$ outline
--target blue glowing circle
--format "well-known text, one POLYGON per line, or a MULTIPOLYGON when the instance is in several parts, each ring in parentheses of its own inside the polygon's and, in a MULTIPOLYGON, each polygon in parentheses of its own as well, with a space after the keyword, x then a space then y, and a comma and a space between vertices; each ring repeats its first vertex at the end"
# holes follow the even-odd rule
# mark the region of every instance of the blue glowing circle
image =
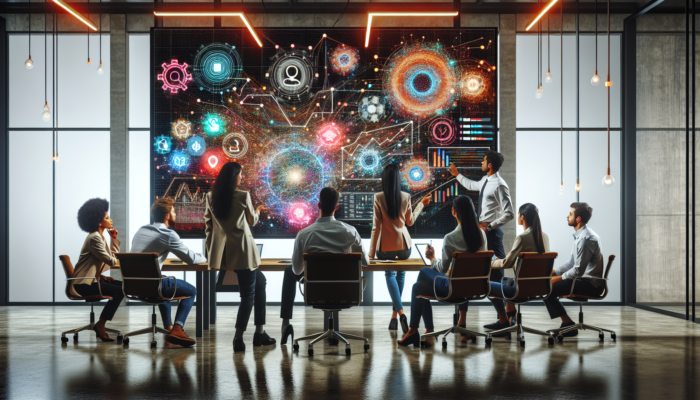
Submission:
POLYGON ((419 99, 422 98, 429 98, 434 95, 436 91, 441 85, 440 77, 437 72, 429 66, 421 65, 416 65, 409 69, 405 79, 405 84, 411 96, 419 99))
POLYGON ((268 165, 267 180, 269 187, 275 196, 283 203, 289 204, 297 202, 305 202, 315 198, 324 186, 324 169, 321 160, 309 151, 299 148, 290 148, 280 152, 271 159, 268 165))
POLYGON ((351 61, 351 57, 349 55, 345 54, 344 54, 340 56, 338 61, 341 66, 345 66, 349 65, 351 61))
POLYGON ((365 170, 371 171, 375 169, 379 166, 380 161, 380 157, 376 151, 367 151, 360 155, 359 162, 361 167, 365 170))
POLYGON ((424 170, 417 166, 414 167, 409 170, 409 177, 412 181, 418 182, 422 180, 424 176, 424 170))
POLYGON ((194 68, 194 77, 200 86, 200 90, 204 88, 215 93, 220 93, 234 84, 236 78, 238 78, 242 69, 240 57, 235 49, 235 46, 219 43, 214 43, 200 49, 195 57, 194 68))
POLYGON ((155 139, 154 145, 155 149, 155 153, 163 155, 169 153, 172 149, 172 142, 170 138, 166 136, 160 136, 155 139))
POLYGON ((186 152, 178 150, 172 153, 170 157, 170 164, 171 168, 179 172, 187 170, 190 164, 190 157, 186 152))
POLYGON ((192 136, 187 143, 187 150, 191 156, 201 156, 206 149, 206 142, 202 137, 198 136, 192 136))

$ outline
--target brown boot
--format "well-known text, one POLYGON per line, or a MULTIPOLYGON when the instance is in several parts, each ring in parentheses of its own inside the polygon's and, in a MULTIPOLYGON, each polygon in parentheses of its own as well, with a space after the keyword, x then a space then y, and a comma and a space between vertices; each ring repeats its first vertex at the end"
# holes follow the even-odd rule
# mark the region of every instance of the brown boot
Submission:
POLYGON ((186 347, 193 346, 196 342, 196 340, 191 338, 185 333, 180 325, 174 325, 170 333, 166 337, 166 341, 169 343, 179 345, 186 347))

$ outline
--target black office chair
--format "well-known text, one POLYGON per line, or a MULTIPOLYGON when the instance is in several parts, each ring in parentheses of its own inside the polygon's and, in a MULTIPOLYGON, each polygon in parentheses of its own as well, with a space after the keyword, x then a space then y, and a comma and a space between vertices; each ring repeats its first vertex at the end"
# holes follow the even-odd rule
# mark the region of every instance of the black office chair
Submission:
POLYGON ((155 337, 156 333, 169 334, 170 332, 157 326, 157 320, 155 310, 155 306, 169 302, 188 298, 190 296, 175 297, 167 298, 163 297, 161 290, 163 280, 170 279, 177 279, 173 276, 165 277, 161 275, 161 271, 157 253, 117 253, 116 256, 119 260, 122 276, 122 287, 125 297, 128 299, 141 301, 152 305, 152 323, 150 327, 128 333, 124 335, 123 342, 124 346, 128 345, 130 340, 129 337, 144 334, 152 333, 151 348, 155 348, 157 344, 155 337))
MULTIPOLYGON (((590 325, 584 323, 584 317, 582 305, 590 300, 603 300, 609 292, 608 285, 608 276, 612 266, 613 262, 616 257, 615 255, 610 255, 605 269, 603 278, 587 277, 585 279, 600 280, 604 281, 605 288, 603 292, 600 296, 591 296, 575 295, 574 292, 575 285, 578 278, 574 278, 572 285, 570 294, 561 297, 579 303, 580 308, 579 315, 579 322, 575 325, 566 327, 562 329, 558 329, 548 330, 548 332, 556 336, 558 341, 561 342, 565 339, 562 335, 570 331, 579 329, 584 330, 594 330, 599 332, 599 338, 602 342, 604 339, 604 332, 607 332, 611 334, 611 338, 614 342, 616 339, 616 334, 614 331, 590 325)), ((603 263, 603 257, 602 254, 599 260, 599 266, 603 263)))
POLYGON ((330 313, 327 330, 300 338, 294 340, 293 351, 299 351, 299 341, 311 340, 308 346, 308 356, 313 356, 313 344, 327 338, 342 341, 346 346, 346 356, 351 354, 350 344, 348 339, 364 341, 364 352, 370 349, 369 339, 341 332, 335 331, 332 313, 361 304, 365 281, 362 275, 362 253, 329 254, 325 253, 305 253, 303 256, 306 263, 304 275, 304 289, 302 293, 305 299, 305 305, 330 313))

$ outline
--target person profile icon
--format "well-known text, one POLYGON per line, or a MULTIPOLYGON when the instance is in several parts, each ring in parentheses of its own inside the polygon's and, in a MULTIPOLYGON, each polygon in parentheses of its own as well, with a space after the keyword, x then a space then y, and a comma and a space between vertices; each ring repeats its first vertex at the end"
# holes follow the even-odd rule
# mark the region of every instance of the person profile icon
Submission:
POLYGON ((234 138, 235 146, 229 145, 229 151, 232 153, 236 153, 240 152, 240 146, 238 140, 235 140, 234 138))
POLYGON ((298 76, 299 72, 299 70, 297 66, 293 65, 290 65, 286 67, 285 72, 286 77, 283 81, 283 85, 284 84, 288 86, 298 86, 302 83, 296 78, 298 76))

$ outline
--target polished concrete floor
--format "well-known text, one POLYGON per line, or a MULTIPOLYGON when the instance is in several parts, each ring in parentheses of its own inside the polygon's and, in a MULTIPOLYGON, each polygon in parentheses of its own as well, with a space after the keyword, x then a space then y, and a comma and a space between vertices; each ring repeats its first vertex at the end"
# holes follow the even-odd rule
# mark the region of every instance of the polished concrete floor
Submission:
MULTIPOLYGON (((133 337, 128 348, 112 343, 97 342, 93 334, 82 333, 78 342, 61 345, 59 332, 83 325, 88 319, 89 307, 0 307, 0 398, 24 399, 165 398, 375 398, 383 399, 447 398, 666 399, 700 398, 700 367, 697 356, 700 349, 700 325, 635 308, 606 306, 588 307, 587 323, 617 330, 617 341, 599 342, 597 332, 583 332, 577 337, 549 346, 546 339, 529 335, 524 349, 514 340, 494 339, 492 346, 486 347, 481 337, 476 344, 464 344, 452 336, 445 351, 440 346, 427 349, 397 348, 395 335, 387 330, 390 307, 360 307, 341 312, 341 330, 369 337, 372 349, 365 355, 360 342, 353 342, 352 356, 344 356, 344 346, 316 345, 314 357, 308 358, 305 343, 297 355, 290 346, 252 347, 252 325, 244 337, 249 349, 243 354, 232 354, 232 339, 236 307, 219 307, 219 323, 193 348, 168 347, 161 334, 156 349, 150 350, 150 339, 145 336, 133 337)), ((150 323, 150 307, 122 307, 110 325, 125 332, 145 327, 150 323)), ((323 321, 319 311, 297 307, 293 322, 298 335, 320 331, 323 321)), ((549 320, 543 306, 523 307, 524 324, 537 329, 547 329, 557 326, 559 322, 549 320)), ((469 312, 469 328, 494 321, 494 310, 480 305, 469 312)), ((268 332, 279 339, 279 307, 268 307, 268 332)), ((435 307, 436 328, 451 325, 452 312, 448 307, 435 307)), ((571 316, 577 315, 577 309, 571 308, 571 316)))

